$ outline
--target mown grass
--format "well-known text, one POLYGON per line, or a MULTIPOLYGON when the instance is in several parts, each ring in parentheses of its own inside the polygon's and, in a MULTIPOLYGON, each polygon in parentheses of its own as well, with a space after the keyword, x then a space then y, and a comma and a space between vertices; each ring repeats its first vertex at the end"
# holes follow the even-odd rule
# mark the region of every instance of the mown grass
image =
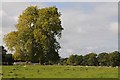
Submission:
POLYGON ((118 68, 101 67, 89 67, 73 66, 57 66, 53 65, 49 66, 50 65, 45 66, 39 65, 16 65, 12 66, 3 66, 2 69, 2 74, 3 76, 1 77, 6 78, 118 78, 118 68))

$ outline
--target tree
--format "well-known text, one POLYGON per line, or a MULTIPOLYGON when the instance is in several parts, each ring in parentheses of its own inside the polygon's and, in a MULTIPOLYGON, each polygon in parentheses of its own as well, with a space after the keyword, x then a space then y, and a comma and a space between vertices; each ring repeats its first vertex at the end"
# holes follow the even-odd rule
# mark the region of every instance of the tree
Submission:
POLYGON ((0 54, 2 54, 1 58, 2 60, 3 65, 6 61, 6 58, 5 58, 7 51, 4 47, 5 46, 0 46, 0 54))
POLYGON ((14 53, 13 56, 13 57, 15 61, 19 60, 17 61, 25 60, 21 58, 23 57, 18 53, 14 53))
POLYGON ((13 65, 13 59, 12 54, 6 54, 5 57, 8 65, 13 65))
POLYGON ((68 59, 67 60, 67 64, 71 65, 75 65, 75 55, 70 55, 68 59))
POLYGON ((75 64, 77 65, 81 65, 81 64, 83 60, 83 56, 81 55, 75 55, 76 59, 75 57, 75 64))
POLYGON ((76 58, 77 63, 78 65, 82 65, 83 57, 82 55, 78 55, 76 58))
POLYGON ((3 65, 7 64, 8 65, 12 65, 13 63, 13 61, 12 54, 7 54, 7 50, 3 47, 5 46, 0 46, 0 54, 2 54, 1 59, 2 59, 2 63, 3 65))
POLYGON ((67 65, 67 59, 69 58, 60 58, 59 64, 60 63, 62 65, 67 65))
POLYGON ((34 62, 37 58, 37 61, 42 64, 45 62, 55 62, 59 60, 59 56, 58 51, 60 49, 60 45, 57 40, 57 38, 60 39, 61 37, 61 33, 63 29, 61 25, 61 23, 60 18, 59 18, 61 14, 59 13, 57 8, 55 7, 44 8, 40 9, 36 6, 31 6, 27 8, 23 12, 19 17, 18 24, 17 22, 16 27, 17 31, 13 31, 4 36, 4 41, 9 50, 14 52, 14 55, 18 54, 16 55, 21 58, 17 58, 20 59, 24 60, 29 61, 29 60, 34 62))
POLYGON ((82 65, 86 66, 84 65, 89 66, 97 66, 98 64, 97 58, 97 54, 93 53, 90 53, 86 55, 83 57, 83 59, 82 65))
POLYGON ((120 53, 117 51, 113 51, 115 52, 111 52, 109 55, 109 57, 110 63, 109 61, 110 65, 111 66, 115 67, 116 66, 120 66, 120 53))
POLYGON ((77 55, 70 55, 68 59, 67 60, 67 64, 72 65, 80 65, 82 61, 82 56, 80 55, 81 56, 77 55))
POLYGON ((109 54, 105 52, 101 53, 98 55, 98 61, 100 66, 109 66, 109 54))

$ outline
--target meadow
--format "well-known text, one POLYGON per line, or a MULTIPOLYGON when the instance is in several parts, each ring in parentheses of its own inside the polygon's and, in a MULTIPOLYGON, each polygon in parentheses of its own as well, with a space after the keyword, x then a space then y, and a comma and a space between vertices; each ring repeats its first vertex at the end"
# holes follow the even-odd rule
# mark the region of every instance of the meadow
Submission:
POLYGON ((11 66, 2 66, 2 73, 1 73, 3 78, 118 78, 118 68, 114 67, 115 68, 111 67, 93 67, 77 66, 66 66, 50 65, 15 65, 11 66))

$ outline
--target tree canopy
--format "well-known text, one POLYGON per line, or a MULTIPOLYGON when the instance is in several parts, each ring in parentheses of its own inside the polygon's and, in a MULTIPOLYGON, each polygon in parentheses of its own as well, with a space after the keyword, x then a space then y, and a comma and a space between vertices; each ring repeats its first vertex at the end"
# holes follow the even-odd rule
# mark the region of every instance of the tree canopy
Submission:
POLYGON ((39 9, 37 6, 31 6, 27 8, 26 8, 23 12, 19 17, 18 22, 15 27, 16 27, 17 30, 9 33, 4 36, 4 41, 9 50, 14 52, 14 59, 24 60, 22 59, 33 61, 39 61, 42 65, 45 62, 53 62, 58 60, 59 58, 58 50, 60 49, 60 45, 57 40, 61 38, 61 33, 63 29, 61 25, 61 21, 60 18, 61 14, 60 13, 56 7, 51 7, 39 9))

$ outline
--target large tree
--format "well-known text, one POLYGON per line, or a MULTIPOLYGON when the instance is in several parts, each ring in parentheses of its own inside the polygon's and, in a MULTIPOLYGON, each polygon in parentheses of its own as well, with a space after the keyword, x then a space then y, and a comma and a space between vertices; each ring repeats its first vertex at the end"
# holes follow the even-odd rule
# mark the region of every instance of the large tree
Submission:
POLYGON ((61 15, 57 8, 55 7, 51 7, 39 9, 37 6, 31 6, 27 8, 23 12, 19 17, 18 23, 16 25, 16 31, 13 31, 5 35, 4 40, 5 43, 9 50, 14 52, 15 59, 27 60, 34 61, 39 61, 42 65, 45 62, 56 62, 59 58, 58 50, 60 49, 60 45, 57 40, 58 38, 59 40, 61 36, 61 32, 63 29, 61 25, 60 15, 61 15))

